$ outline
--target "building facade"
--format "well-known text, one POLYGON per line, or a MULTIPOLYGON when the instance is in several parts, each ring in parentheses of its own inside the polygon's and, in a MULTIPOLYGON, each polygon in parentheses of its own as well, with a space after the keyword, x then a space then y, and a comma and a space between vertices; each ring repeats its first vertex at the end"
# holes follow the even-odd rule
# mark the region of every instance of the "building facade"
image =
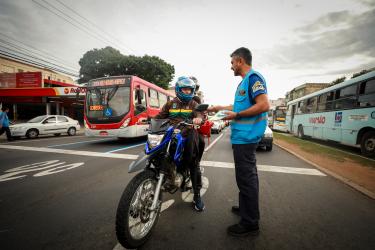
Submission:
POLYGON ((71 77, 48 69, 0 56, 0 106, 5 106, 10 108, 9 116, 12 121, 25 121, 39 115, 54 114, 58 114, 67 115, 75 119, 83 121, 83 106, 85 90, 77 85, 71 77))
POLYGON ((322 89, 326 88, 330 86, 330 83, 306 83, 297 87, 286 93, 285 102, 288 103, 288 102, 293 100, 304 96, 322 89))

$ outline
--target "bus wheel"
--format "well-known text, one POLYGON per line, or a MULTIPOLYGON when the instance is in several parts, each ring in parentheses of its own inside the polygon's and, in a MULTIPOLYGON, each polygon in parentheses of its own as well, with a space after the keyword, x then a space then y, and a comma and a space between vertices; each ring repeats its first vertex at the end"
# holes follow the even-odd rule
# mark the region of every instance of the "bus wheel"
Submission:
POLYGON ((366 156, 371 157, 375 157, 375 131, 369 131, 364 134, 361 140, 361 153, 366 156))
POLYGON ((303 127, 304 126, 300 125, 299 124, 297 134, 298 138, 303 139, 304 137, 303 127))

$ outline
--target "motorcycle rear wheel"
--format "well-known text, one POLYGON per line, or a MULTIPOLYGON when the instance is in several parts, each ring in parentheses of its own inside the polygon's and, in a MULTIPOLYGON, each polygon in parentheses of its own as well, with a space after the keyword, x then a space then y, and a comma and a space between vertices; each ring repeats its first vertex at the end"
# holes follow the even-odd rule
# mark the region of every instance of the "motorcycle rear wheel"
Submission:
POLYGON ((143 245, 148 239, 151 236, 152 230, 157 223, 160 214, 161 204, 161 191, 159 197, 159 201, 160 201, 152 218, 150 209, 153 199, 157 182, 157 180, 154 172, 150 170, 145 170, 134 177, 130 182, 124 191, 121 198, 117 209, 116 220, 116 233, 119 243, 126 248, 137 248, 143 245))

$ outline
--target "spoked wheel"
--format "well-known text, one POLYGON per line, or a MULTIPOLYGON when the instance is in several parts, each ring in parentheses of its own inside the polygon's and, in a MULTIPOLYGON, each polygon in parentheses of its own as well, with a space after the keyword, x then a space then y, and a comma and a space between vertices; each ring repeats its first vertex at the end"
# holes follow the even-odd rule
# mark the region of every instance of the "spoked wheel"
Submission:
POLYGON ((120 200, 116 216, 116 233, 118 240, 123 247, 128 248, 137 248, 144 244, 150 236, 153 228, 156 224, 160 213, 161 203, 160 195, 158 205, 152 214, 151 208, 157 183, 154 172, 150 170, 146 170, 135 176, 126 188, 120 200))

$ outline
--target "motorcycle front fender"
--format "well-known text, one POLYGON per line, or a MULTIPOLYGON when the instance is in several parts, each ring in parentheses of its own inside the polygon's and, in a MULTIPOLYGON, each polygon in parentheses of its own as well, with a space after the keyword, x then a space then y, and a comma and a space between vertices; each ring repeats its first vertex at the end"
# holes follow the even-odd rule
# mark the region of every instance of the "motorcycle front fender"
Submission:
POLYGON ((150 156, 151 155, 147 155, 143 153, 139 155, 138 159, 132 162, 129 166, 128 172, 131 173, 136 172, 145 168, 146 168, 146 164, 148 159, 150 156))

